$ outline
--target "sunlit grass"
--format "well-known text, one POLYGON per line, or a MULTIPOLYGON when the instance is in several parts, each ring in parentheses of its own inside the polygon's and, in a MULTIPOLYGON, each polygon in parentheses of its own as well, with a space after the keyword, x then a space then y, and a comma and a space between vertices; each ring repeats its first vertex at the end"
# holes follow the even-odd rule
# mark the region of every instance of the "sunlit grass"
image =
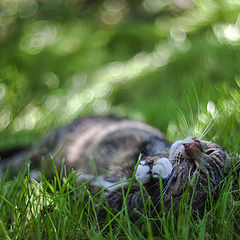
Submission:
MULTIPOLYGON (((214 197, 212 192, 208 192, 208 196, 205 205, 206 207, 204 212, 199 214, 195 209, 193 211, 187 188, 176 210, 172 208, 167 212, 164 211, 156 212, 154 217, 152 217, 153 204, 150 198, 144 195, 145 203, 142 213, 138 212, 139 220, 133 221, 126 210, 126 201, 123 200, 122 210, 117 213, 113 213, 97 195, 91 195, 87 188, 87 183, 80 185, 75 184, 75 176, 73 172, 64 178, 56 172, 56 174, 53 180, 47 180, 43 175, 40 183, 29 178, 28 174, 29 170, 27 167, 13 179, 8 179, 7 173, 0 183, 0 208, 1 214, 0 237, 6 239, 122 239, 204 239, 208 238, 213 239, 236 239, 240 233, 240 225, 238 220, 240 209, 239 175, 235 171, 239 172, 239 166, 237 166, 221 183, 217 189, 215 195, 218 195, 218 200, 214 197), (105 218, 98 219, 97 217, 99 206, 102 206, 106 212, 105 218)), ((147 193, 141 187, 142 195, 147 193)), ((124 198, 127 199, 128 195, 128 190, 124 198)), ((130 183, 129 192, 131 187, 130 183)))

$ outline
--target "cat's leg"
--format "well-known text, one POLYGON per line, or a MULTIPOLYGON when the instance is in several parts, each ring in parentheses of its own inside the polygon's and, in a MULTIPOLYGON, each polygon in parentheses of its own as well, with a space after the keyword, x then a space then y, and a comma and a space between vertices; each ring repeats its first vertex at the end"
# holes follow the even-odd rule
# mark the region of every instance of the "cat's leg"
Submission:
POLYGON ((152 178, 159 178, 160 175, 163 179, 164 179, 168 177, 171 174, 172 170, 172 164, 167 157, 155 157, 157 158, 152 157, 150 158, 148 158, 141 160, 138 166, 136 173, 136 179, 142 183, 143 184, 147 184, 150 180, 152 178))
POLYGON ((140 161, 136 171, 136 175, 135 176, 137 180, 143 184, 145 184, 149 182, 152 174, 151 170, 151 166, 147 161, 143 159, 143 160, 140 161))
POLYGON ((152 168, 152 177, 155 178, 159 178, 160 175, 163 179, 166 179, 171 173, 173 168, 172 164, 169 160, 168 158, 162 157, 164 158, 160 158, 155 161, 152 168))
POLYGON ((129 182, 125 180, 127 179, 122 179, 116 178, 112 179, 108 176, 104 175, 101 175, 97 176, 93 174, 79 174, 77 178, 76 177, 76 182, 77 184, 81 184, 85 182, 89 182, 90 185, 89 185, 95 192, 98 188, 98 190, 103 189, 106 191, 113 191, 120 187, 125 186, 129 182))

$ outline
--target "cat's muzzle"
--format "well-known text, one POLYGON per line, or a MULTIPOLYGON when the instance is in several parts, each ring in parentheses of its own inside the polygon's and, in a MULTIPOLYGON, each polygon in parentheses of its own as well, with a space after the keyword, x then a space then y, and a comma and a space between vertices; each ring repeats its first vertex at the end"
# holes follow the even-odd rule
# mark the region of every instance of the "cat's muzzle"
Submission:
POLYGON ((189 180, 196 174, 200 166, 200 162, 202 158, 203 154, 203 150, 201 146, 199 141, 194 137, 188 137, 187 139, 181 140, 178 141, 173 144, 170 151, 170 159, 173 163, 175 166, 179 166, 183 163, 187 163, 188 167, 189 165, 188 176, 189 180))

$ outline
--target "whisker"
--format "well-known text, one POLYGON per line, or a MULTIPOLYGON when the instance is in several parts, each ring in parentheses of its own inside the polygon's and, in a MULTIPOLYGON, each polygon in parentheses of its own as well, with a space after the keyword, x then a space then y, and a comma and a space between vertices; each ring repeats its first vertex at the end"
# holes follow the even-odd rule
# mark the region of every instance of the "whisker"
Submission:
POLYGON ((190 130, 190 128, 186 119, 186 118, 181 110, 179 108, 179 112, 181 116, 183 121, 185 122, 186 129, 185 132, 184 130, 185 134, 189 134, 188 133, 190 130))
POLYGON ((200 132, 202 133, 200 137, 199 138, 203 135, 203 131, 204 133, 205 131, 209 125, 210 125, 213 120, 213 118, 212 118, 209 120, 200 127, 200 132), (204 132, 203 130, 204 128, 204 132))
POLYGON ((154 210, 158 207, 161 201, 161 197, 165 197, 164 196, 168 190, 171 185, 173 180, 175 179, 177 175, 176 172, 177 172, 175 167, 174 167, 169 177, 168 178, 167 184, 166 185, 163 190, 161 195, 160 195, 158 200, 155 206, 154 207, 153 211, 152 210, 152 214, 154 210))
POLYGON ((188 97, 187 98, 187 94, 185 94, 188 104, 190 111, 191 115, 190 113, 191 117, 191 126, 189 130, 190 130, 189 134, 187 135, 193 135, 194 127, 194 120, 192 108, 188 97))
POLYGON ((199 138, 202 139, 204 135, 205 136, 206 131, 207 131, 209 126, 211 125, 212 122, 213 122, 213 118, 211 118, 208 122, 208 123, 203 125, 203 127, 205 127, 204 131, 202 132, 201 136, 199 138), (207 125, 207 126, 206 125, 207 125), (206 127, 205 126, 206 126, 206 127))
POLYGON ((216 122, 219 117, 215 119, 213 123, 206 132, 203 136, 203 137, 209 132, 216 122))
POLYGON ((153 188, 159 184, 159 181, 158 181, 152 185, 148 187, 149 189, 153 188))
POLYGON ((185 130, 180 126, 181 129, 186 136, 189 131, 189 126, 185 116, 184 115, 180 108, 172 101, 172 102, 177 109, 178 112, 182 119, 185 124, 185 126, 187 130, 188 131, 185 130))
POLYGON ((213 117, 211 120, 200 137, 200 139, 204 137, 210 130, 214 125, 220 116, 222 115, 223 111, 222 109, 221 113, 218 113, 218 110, 217 112, 218 116, 216 118, 215 116, 215 120, 213 117), (213 121, 212 125, 210 127, 210 125, 212 121, 213 121), (214 119, 214 121, 212 120, 214 119))
MULTIPOLYGON (((196 130, 198 130, 199 124, 199 120, 200 110, 200 106, 198 97, 195 86, 194 85, 192 81, 192 85, 194 92, 197 102, 198 111, 197 114, 197 123, 196 130)), ((196 134, 194 131, 194 136, 196 134)))
POLYGON ((187 131, 185 130, 183 126, 180 125, 181 131, 185 134, 183 135, 187 135, 187 131))

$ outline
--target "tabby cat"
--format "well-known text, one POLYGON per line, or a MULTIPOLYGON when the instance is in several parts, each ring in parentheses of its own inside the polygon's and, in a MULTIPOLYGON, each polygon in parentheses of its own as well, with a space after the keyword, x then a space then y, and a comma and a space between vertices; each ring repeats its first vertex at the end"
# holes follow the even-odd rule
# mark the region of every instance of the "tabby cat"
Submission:
MULTIPOLYGON (((140 185, 144 186, 156 208, 160 207, 159 201, 162 195, 165 208, 169 209, 172 203, 177 205, 187 187, 195 185, 192 183, 197 179, 193 200, 193 205, 198 207, 204 203, 206 196, 206 189, 210 188, 211 192, 227 174, 232 167, 232 162, 227 152, 221 147, 214 143, 204 141, 195 137, 188 137, 170 144, 158 130, 143 123, 111 116, 93 116, 80 119, 66 126, 61 127, 51 132, 41 141, 31 148, 17 154, 9 160, 1 161, 1 168, 3 172, 8 168, 12 171, 18 171, 24 164, 27 160, 31 161, 31 169, 39 169, 43 166, 46 172, 50 177, 53 173, 51 160, 51 156, 54 157, 58 171, 60 171, 63 159, 69 172, 73 168, 78 176, 76 181, 79 183, 91 180, 89 186, 90 191, 95 191, 100 188, 105 188, 104 192, 108 204, 112 210, 117 211, 121 209, 123 202, 123 195, 127 190, 129 186, 127 179, 131 178, 135 168, 135 179, 129 193, 127 201, 128 211, 131 212, 135 209, 140 211, 143 209, 146 193, 142 194, 140 185), (160 192, 159 181, 160 176, 163 184, 163 192, 160 192), (142 156, 140 162, 136 167, 140 153, 142 156)), ((36 172, 32 171, 32 175, 37 179, 36 172)), ((189 192, 193 195, 193 190, 189 192)))

